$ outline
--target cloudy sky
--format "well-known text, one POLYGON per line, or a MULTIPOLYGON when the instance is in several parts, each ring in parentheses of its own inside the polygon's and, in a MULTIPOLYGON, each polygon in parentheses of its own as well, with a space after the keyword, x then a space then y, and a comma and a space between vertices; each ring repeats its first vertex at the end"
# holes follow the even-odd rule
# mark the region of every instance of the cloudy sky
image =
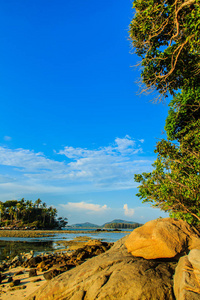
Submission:
POLYGON ((133 179, 134 174, 151 170, 151 165, 155 159, 154 151, 156 142, 163 137, 163 130, 168 108, 166 104, 155 104, 151 102, 153 95, 140 94, 138 83, 140 76, 140 69, 135 67, 139 60, 130 45, 128 38, 128 27, 134 12, 131 1, 113 0, 105 1, 43 0, 27 1, 1 0, 0 23, 1 33, 0 64, 0 201, 23 198, 35 201, 37 198, 57 208, 60 216, 68 217, 69 224, 88 221, 98 224, 117 218, 143 223, 165 214, 141 202, 136 196, 137 186, 133 179))

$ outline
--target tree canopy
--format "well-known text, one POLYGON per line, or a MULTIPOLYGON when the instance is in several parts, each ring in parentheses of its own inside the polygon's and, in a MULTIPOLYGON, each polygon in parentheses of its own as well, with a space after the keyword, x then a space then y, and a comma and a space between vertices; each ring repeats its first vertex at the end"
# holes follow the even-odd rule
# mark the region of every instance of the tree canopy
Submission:
POLYGON ((14 200, 8 200, 4 202, 0 202, 0 227, 7 227, 22 228, 26 227, 37 228, 61 228, 66 226, 67 222, 67 218, 60 217, 56 219, 57 214, 57 210, 51 206, 47 207, 46 203, 41 201, 39 198, 34 203, 30 200, 25 200, 23 197, 20 201, 14 200))
POLYGON ((138 55, 142 58, 141 63, 142 67, 141 78, 147 89, 154 88, 162 95, 167 96, 168 93, 173 95, 170 105, 169 111, 165 126, 167 139, 162 139, 157 143, 155 151, 157 158, 153 165, 153 171, 147 173, 135 174, 135 181, 140 183, 138 195, 145 202, 151 202, 153 207, 158 207, 164 211, 169 212, 170 216, 183 219, 189 223, 195 225, 200 224, 200 112, 200 0, 135 0, 133 4, 136 12, 130 26, 130 37, 138 55))
POLYGON ((142 81, 146 86, 147 89, 155 89, 165 97, 168 91, 173 96, 176 90, 181 89, 187 84, 191 86, 196 86, 200 81, 200 0, 195 0, 136 0, 132 3, 135 10, 135 15, 130 25, 130 37, 135 51, 141 58, 142 74, 141 72, 142 81))
POLYGON ((177 139, 179 141, 189 128, 187 128, 189 124, 198 120, 200 115, 200 85, 195 88, 186 86, 182 91, 182 92, 177 94, 172 100, 169 105, 170 109, 169 108, 168 116, 166 120, 165 131, 166 129, 167 137, 171 140, 175 140, 177 139))
POLYGON ((163 139, 159 142, 157 144, 155 152, 158 154, 157 158, 153 165, 154 169, 152 172, 139 174, 135 174, 135 181, 140 183, 138 196, 145 202, 151 202, 153 207, 157 207, 167 212, 169 212, 170 216, 183 219, 189 223, 195 225, 200 223, 200 142, 200 119, 190 124, 181 131, 183 137, 180 139, 180 145, 163 139))

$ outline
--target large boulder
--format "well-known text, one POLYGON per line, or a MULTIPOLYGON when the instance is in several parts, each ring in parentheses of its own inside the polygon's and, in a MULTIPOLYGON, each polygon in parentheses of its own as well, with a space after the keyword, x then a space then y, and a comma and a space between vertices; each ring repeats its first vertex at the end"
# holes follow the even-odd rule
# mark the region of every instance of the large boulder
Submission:
POLYGON ((189 255, 181 257, 176 268, 174 278, 174 291, 176 298, 176 300, 199 300, 200 298, 200 250, 198 249, 194 249, 190 251, 189 255))
POLYGON ((162 219, 158 219, 148 222, 141 227, 135 229, 130 235, 127 240, 125 244, 128 250, 133 256, 142 257, 146 259, 168 258, 172 258, 179 257, 188 253, 190 249, 195 248, 200 248, 200 239, 194 231, 189 224, 183 221, 169 218, 162 219))
POLYGON ((173 275, 177 262, 168 260, 146 260, 142 258, 134 257, 128 253, 124 243, 127 237, 124 238, 115 243, 111 249, 101 255, 91 258, 81 265, 58 276, 49 281, 41 287, 37 291, 27 298, 29 300, 53 300, 51 299, 58 300, 62 299, 69 300, 95 300, 93 299, 103 300, 107 299, 112 300, 143 300, 174 300, 173 287, 173 275))

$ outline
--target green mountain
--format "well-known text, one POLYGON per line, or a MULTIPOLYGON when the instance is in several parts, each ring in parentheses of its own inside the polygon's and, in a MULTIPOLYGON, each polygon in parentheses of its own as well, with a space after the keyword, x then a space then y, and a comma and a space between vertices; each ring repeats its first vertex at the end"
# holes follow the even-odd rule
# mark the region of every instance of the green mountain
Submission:
POLYGON ((85 228, 102 228, 106 226, 108 224, 116 223, 131 224, 138 224, 138 223, 130 221, 123 220, 119 219, 115 219, 111 221, 103 224, 104 225, 98 226, 100 225, 93 224, 89 222, 81 223, 77 224, 73 224, 67 227, 85 228))
POLYGON ((115 219, 102 225, 103 228, 106 224, 117 223, 132 224, 136 224, 136 222, 128 221, 119 219, 115 219))
POLYGON ((87 222, 83 223, 77 224, 74 224, 69 227, 87 228, 98 228, 102 226, 98 226, 98 225, 87 222))

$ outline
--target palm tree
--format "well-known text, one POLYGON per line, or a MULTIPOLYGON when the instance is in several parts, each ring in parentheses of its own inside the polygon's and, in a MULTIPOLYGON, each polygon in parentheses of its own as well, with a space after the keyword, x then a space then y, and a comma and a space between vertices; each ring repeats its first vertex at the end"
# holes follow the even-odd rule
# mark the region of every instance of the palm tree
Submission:
POLYGON ((13 220, 12 218, 15 211, 13 206, 10 206, 9 208, 9 212, 11 219, 11 224, 13 220))
POLYGON ((39 207, 42 202, 40 198, 39 198, 35 201, 34 205, 35 204, 38 209, 39 207))
POLYGON ((22 213, 22 212, 24 208, 24 207, 21 202, 18 202, 16 206, 17 214, 17 220, 20 219, 20 213, 22 213))
POLYGON ((32 202, 31 200, 27 200, 26 203, 26 212, 28 216, 28 222, 30 222, 30 215, 32 211, 33 207, 32 202))
POLYGON ((48 211, 46 203, 44 202, 42 205, 42 209, 43 223, 43 227, 45 224, 45 220, 47 211, 48 211))
POLYGON ((56 217, 57 211, 57 210, 51 206, 50 206, 48 210, 50 218, 50 224, 52 224, 52 220, 53 222, 55 215, 56 217))
POLYGON ((2 219, 4 212, 4 203, 0 201, 0 224, 2 219))

